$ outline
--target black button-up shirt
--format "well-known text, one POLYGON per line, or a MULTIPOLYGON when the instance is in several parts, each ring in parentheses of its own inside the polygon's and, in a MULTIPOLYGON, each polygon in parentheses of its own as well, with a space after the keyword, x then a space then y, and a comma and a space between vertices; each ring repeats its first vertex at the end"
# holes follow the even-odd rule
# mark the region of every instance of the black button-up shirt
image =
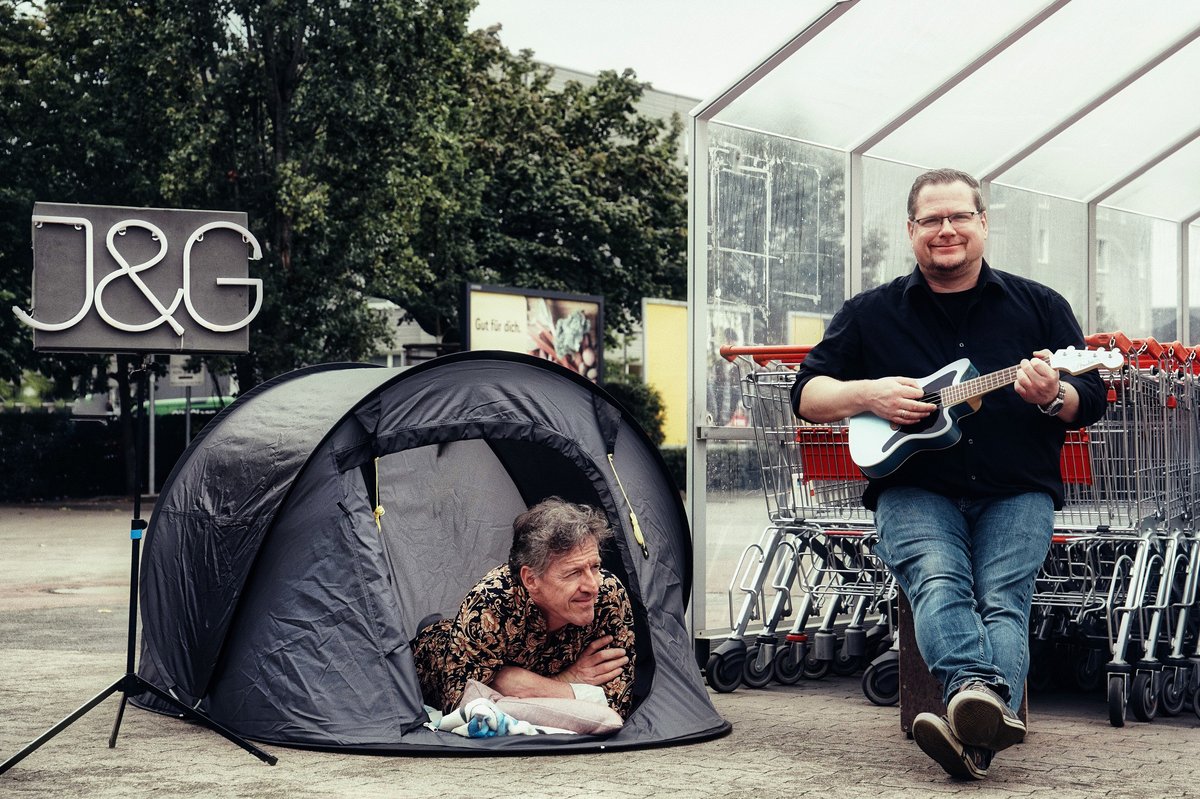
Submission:
MULTIPOLYGON (((798 408, 804 385, 818 374, 844 381, 899 376, 921 379, 962 358, 968 358, 981 375, 1015 366, 1039 349, 1085 348, 1082 332, 1067 301, 1055 291, 1032 280, 990 268, 985 261, 977 285, 969 293, 964 314, 948 315, 916 267, 912 273, 849 299, 831 321, 823 339, 805 358, 792 391, 793 408, 798 408)), ((980 410, 959 420, 962 437, 952 448, 915 453, 890 475, 870 480, 862 502, 872 510, 881 491, 892 486, 915 486, 954 498, 978 498, 1039 491, 1052 495, 1056 508, 1062 508, 1063 492, 1059 460, 1067 425, 1020 398, 1010 384, 983 396, 980 410)), ((1106 386, 1096 370, 1077 376, 1061 375, 1076 387, 1080 400, 1078 416, 1071 427, 1084 427, 1102 418, 1106 408, 1106 386)))

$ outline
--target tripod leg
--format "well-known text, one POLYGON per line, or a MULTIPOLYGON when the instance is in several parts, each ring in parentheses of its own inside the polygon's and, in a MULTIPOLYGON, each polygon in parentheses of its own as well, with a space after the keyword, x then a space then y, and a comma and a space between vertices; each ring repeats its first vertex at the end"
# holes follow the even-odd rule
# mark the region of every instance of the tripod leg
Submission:
POLYGON ((16 754, 0 764, 0 774, 4 773, 92 709, 121 688, 125 682, 123 678, 100 693, 55 725, 16 754))
POLYGON ((126 706, 128 698, 128 694, 122 693, 116 717, 109 741, 109 748, 115 748, 116 742, 126 706))
POLYGON ((122 694, 113 728, 109 740, 109 748, 115 748, 129 693, 128 676, 133 674, 135 665, 135 647, 137 626, 137 608, 138 598, 137 593, 139 582, 140 543, 143 532, 147 527, 147 523, 136 516, 140 509, 140 500, 135 497, 135 517, 131 522, 131 570, 127 646, 127 676, 122 684, 122 694))
POLYGON ((276 757, 258 748, 234 732, 197 710, 188 706, 172 695, 135 675, 130 675, 120 684, 126 692, 136 692, 146 691, 177 708, 187 717, 208 727, 269 765, 274 765, 278 762, 276 757))

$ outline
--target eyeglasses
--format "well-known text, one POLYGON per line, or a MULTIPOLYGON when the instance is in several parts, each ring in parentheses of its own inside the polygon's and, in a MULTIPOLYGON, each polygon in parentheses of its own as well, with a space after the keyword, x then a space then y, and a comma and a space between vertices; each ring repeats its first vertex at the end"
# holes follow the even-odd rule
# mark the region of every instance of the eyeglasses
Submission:
POLYGON ((972 223, 975 217, 983 213, 983 211, 975 211, 971 212, 960 212, 945 216, 932 216, 911 220, 915 225, 924 230, 930 231, 940 229, 947 219, 955 230, 965 227, 972 223))

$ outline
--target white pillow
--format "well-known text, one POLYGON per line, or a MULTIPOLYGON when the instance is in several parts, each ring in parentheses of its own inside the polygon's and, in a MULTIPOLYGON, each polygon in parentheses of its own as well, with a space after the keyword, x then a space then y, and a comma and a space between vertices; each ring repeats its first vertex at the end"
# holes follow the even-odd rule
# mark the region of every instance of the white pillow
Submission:
POLYGON ((495 703, 498 708, 513 717, 536 725, 570 730, 581 734, 608 735, 618 730, 624 725, 621 716, 609 707, 573 698, 543 697, 517 698, 506 696, 495 703))
POLYGON ((500 710, 514 718, 539 726, 559 728, 582 734, 604 735, 613 733, 623 727, 623 720, 619 714, 607 706, 573 698, 543 697, 520 698, 503 696, 490 687, 475 680, 468 680, 459 704, 460 709, 472 700, 482 697, 492 700, 500 710))

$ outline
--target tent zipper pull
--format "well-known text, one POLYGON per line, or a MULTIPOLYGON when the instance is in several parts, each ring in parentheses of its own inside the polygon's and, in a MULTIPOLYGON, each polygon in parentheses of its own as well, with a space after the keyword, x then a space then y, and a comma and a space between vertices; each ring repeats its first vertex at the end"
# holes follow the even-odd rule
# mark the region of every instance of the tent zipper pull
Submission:
POLYGON ((638 519, 615 467, 614 457, 613 453, 608 453, 607 457, 619 489, 629 508, 629 516, 634 536, 640 548, 645 559, 649 559, 649 552, 638 519))
POLYGON ((385 510, 379 499, 379 460, 378 456, 375 460, 375 490, 374 494, 377 504, 373 511, 373 515, 378 531, 382 533, 381 521, 381 517, 385 514, 385 510))

